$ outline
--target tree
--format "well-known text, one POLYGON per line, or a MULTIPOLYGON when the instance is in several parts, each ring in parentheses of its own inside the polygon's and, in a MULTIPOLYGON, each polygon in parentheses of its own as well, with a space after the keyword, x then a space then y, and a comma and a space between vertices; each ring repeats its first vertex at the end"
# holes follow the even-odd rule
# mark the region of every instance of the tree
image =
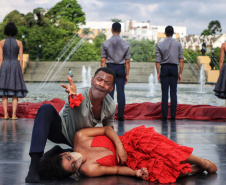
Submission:
POLYGON ((128 41, 130 45, 130 53, 132 61, 137 62, 154 62, 155 60, 155 45, 156 45, 154 41, 151 41, 147 39, 143 39, 139 41, 140 40, 130 39, 132 40, 128 40, 128 41))
POLYGON ((101 50, 102 44, 106 39, 106 35, 103 33, 99 33, 93 40, 94 45, 97 56, 98 56, 98 60, 102 59, 101 58, 101 50))
POLYGON ((6 15, 6 16, 3 20, 4 27, 8 22, 13 22, 17 25, 15 26, 21 26, 25 25, 25 21, 26 22, 22 14, 20 14, 17 10, 13 10, 13 11, 6 15))
POLYGON ((213 35, 214 35, 221 32, 222 31, 220 22, 217 20, 213 21, 211 21, 208 26, 208 30, 210 30, 213 35))
POLYGON ((94 32, 90 31, 90 28, 84 28, 82 31, 83 36, 84 35, 88 35, 94 32))
POLYGON ((33 12, 37 17, 37 22, 39 26, 43 25, 44 24, 43 20, 43 16, 45 12, 45 9, 39 7, 39 8, 34 9, 33 12))
POLYGON ((30 28, 34 26, 36 23, 35 19, 34 18, 34 14, 30 12, 28 13, 24 16, 24 18, 26 22, 26 26, 30 28))
POLYGON ((121 22, 121 20, 116 18, 114 18, 110 20, 113 22, 121 22))
POLYGON ((59 20, 62 19, 66 21, 72 22, 75 26, 75 28, 76 32, 79 28, 79 24, 85 24, 85 14, 82 10, 81 6, 77 3, 77 0, 62 0, 62 1, 58 3, 52 8, 47 12, 46 17, 53 21, 53 23, 58 23, 59 25, 59 20))
POLYGON ((81 47, 78 52, 74 53, 71 59, 73 61, 97 61, 98 59, 98 57, 95 51, 94 45, 88 42, 86 42, 81 46, 79 47, 81 47))
POLYGON ((202 30, 204 31, 200 34, 206 36, 212 35, 212 32, 208 29, 204 29, 206 30, 202 30))

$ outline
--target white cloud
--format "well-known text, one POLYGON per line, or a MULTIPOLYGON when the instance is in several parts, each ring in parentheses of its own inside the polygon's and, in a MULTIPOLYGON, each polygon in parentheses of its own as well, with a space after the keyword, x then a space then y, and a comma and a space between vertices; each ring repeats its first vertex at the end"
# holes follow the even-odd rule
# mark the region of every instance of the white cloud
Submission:
MULTIPOLYGON (((157 25, 165 25, 186 26, 189 34, 196 33, 194 34, 199 34, 208 27, 208 23, 213 20, 219 20, 224 32, 226 31, 226 13, 225 9, 226 5, 226 1, 224 0, 213 1, 211 0, 185 0, 187 1, 175 0, 166 1, 160 0, 156 1, 144 0, 112 0, 114 1, 106 0, 77 0, 80 5, 82 6, 82 10, 85 12, 87 21, 108 21, 113 18, 117 18, 122 20, 126 20, 130 19, 140 21, 144 21, 151 20, 151 23, 157 25)), ((49 9, 61 0, 0 0, 0 23, 6 15, 13 10, 17 9, 21 13, 25 13, 32 12, 34 8, 41 7, 49 9)))
POLYGON ((50 0, 35 0, 34 3, 35 4, 46 4, 50 2, 50 0))

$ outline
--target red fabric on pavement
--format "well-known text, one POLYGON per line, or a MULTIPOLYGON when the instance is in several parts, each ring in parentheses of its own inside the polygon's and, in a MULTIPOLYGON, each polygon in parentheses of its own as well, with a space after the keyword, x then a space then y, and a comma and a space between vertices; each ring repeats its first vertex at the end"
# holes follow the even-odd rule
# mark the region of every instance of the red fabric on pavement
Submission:
MULTIPOLYGON (((39 108, 44 104, 50 104, 54 106, 58 112, 62 109, 65 103, 65 101, 57 98, 54 99, 49 101, 47 101, 35 103, 28 102, 24 103, 20 103, 18 104, 17 113, 17 117, 20 118, 27 118, 34 119, 36 115, 39 108)), ((12 104, 9 104, 8 107, 8 111, 10 117, 12 113, 12 104)), ((4 114, 2 104, 0 106, 0 117, 4 117, 4 114)))
MULTIPOLYGON (((195 105, 181 104, 177 104, 177 112, 176 119, 182 119, 201 120, 224 121, 226 120, 226 107, 215 106, 205 105, 195 105)), ((155 103, 145 102, 143 103, 126 104, 125 109, 125 113, 124 117, 128 120, 154 120, 162 118, 161 109, 161 103, 155 103)), ((44 104, 50 104, 54 106, 58 112, 63 108, 65 101, 55 98, 55 99, 48 101, 41 102, 35 103, 28 102, 24 103, 19 103, 17 111, 17 116, 20 118, 27 118, 34 119, 40 106, 44 104)), ((11 117, 12 111, 12 104, 9 104, 8 108, 8 112, 11 117)), ((0 106, 0 117, 4 117, 2 103, 0 106)), ((170 118, 170 102, 169 105, 169 111, 168 109, 169 114, 168 118, 170 118)), ((117 109, 115 117, 117 120, 118 114, 117 109)))
MULTIPOLYGON (((194 105, 182 104, 178 104, 177 106, 176 119, 180 119, 201 120, 223 121, 225 121, 226 119, 226 107, 215 106, 205 105, 194 105)), ((141 103, 127 104, 125 107, 125 113, 124 118, 128 120, 153 120, 160 119, 162 118, 161 107, 161 103, 157 103, 143 102, 145 103, 141 103)), ((170 104, 169 102, 168 117, 170 120, 170 104)), ((117 120, 118 116, 118 112, 116 111, 115 119, 116 118, 117 120)))

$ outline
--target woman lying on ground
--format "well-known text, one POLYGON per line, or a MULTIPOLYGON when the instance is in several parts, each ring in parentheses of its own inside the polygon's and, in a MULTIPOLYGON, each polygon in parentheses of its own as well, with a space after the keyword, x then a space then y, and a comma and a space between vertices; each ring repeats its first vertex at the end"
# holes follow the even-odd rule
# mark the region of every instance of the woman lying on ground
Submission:
POLYGON ((81 130, 74 135, 74 152, 66 152, 54 157, 43 159, 40 163, 40 174, 41 178, 64 178, 68 177, 79 170, 81 174, 90 177, 94 177, 106 175, 118 175, 133 176, 154 182, 165 183, 173 183, 179 177, 195 173, 201 173, 205 171, 209 173, 215 173, 217 170, 217 166, 211 161, 198 157, 192 154, 193 149, 185 146, 180 146, 176 143, 162 135, 155 132, 154 127, 145 128, 145 126, 141 126, 133 129, 122 136, 118 136, 111 127, 89 128, 81 130))

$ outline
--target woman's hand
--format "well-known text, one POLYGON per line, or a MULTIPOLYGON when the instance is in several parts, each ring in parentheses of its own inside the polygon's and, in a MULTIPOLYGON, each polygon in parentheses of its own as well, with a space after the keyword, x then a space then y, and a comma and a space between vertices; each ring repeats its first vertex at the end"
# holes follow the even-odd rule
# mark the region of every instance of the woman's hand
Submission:
POLYGON ((69 76, 68 75, 68 80, 70 84, 71 85, 67 85, 61 84, 62 87, 65 88, 65 93, 66 91, 69 95, 69 96, 73 95, 77 95, 77 89, 74 83, 73 82, 72 78, 69 76))
POLYGON ((116 148, 116 156, 118 164, 124 164, 126 162, 127 158, 127 153, 124 148, 122 144, 121 146, 116 148))
POLYGON ((148 168, 140 168, 142 169, 135 170, 136 176, 136 177, 140 178, 144 180, 148 178, 149 174, 148 170, 146 169, 148 168))

